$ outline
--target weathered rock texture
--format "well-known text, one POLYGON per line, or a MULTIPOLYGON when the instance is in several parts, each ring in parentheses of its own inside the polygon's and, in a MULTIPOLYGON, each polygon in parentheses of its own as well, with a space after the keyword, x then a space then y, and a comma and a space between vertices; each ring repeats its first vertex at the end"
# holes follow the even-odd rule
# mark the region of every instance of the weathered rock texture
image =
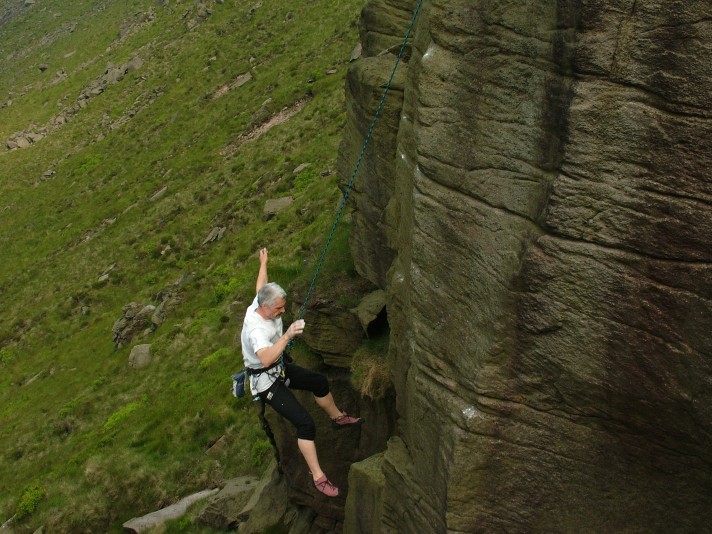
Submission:
POLYGON ((358 317, 354 312, 329 302, 318 299, 314 299, 304 317, 309 321, 310 328, 304 332, 303 339, 310 349, 320 354, 325 363, 338 367, 348 368, 354 353, 363 341, 364 332, 358 317))
POLYGON ((281 458, 281 466, 284 472, 283 477, 288 487, 289 499, 292 505, 313 511, 313 515, 309 521, 311 525, 309 532, 314 534, 340 532, 344 518, 344 508, 346 497, 349 493, 349 469, 351 465, 384 450, 389 436, 393 433, 395 425, 393 401, 389 398, 375 403, 359 397, 351 386, 346 372, 337 368, 321 368, 328 378, 331 390, 341 409, 349 413, 359 414, 368 422, 360 427, 336 430, 332 428, 328 417, 315 403, 310 393, 295 391, 295 395, 312 416, 317 426, 316 444, 321 467, 341 490, 337 498, 328 498, 315 490, 306 464, 296 445, 297 437, 293 426, 270 409, 266 409, 266 417, 274 432, 281 458), (369 425, 371 421, 381 423, 369 425))
MULTIPOLYGON (((391 328, 391 368, 395 382, 399 426, 379 464, 385 479, 356 475, 358 515, 376 515, 381 532, 695 532, 708 530, 712 498, 712 183, 712 23, 709 0, 604 2, 595 0, 532 2, 453 0, 426 0, 416 26, 411 59, 403 68, 366 156, 354 193, 353 251, 360 274, 388 291, 388 316, 391 328)), ((363 57, 352 65, 347 84, 349 119, 340 157, 342 170, 352 167, 395 56, 378 54, 401 40, 416 2, 409 0, 377 0, 363 10, 363 57)), ((367 532, 375 526, 348 516, 345 531, 367 532)))

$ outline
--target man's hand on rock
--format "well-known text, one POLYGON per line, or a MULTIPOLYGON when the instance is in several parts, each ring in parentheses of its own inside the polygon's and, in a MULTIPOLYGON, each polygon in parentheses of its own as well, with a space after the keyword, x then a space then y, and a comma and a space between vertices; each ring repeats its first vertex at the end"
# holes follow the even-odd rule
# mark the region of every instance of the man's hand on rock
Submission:
POLYGON ((299 319, 291 324, 287 330, 286 335, 291 339, 297 336, 302 334, 305 326, 305 322, 303 319, 299 319))

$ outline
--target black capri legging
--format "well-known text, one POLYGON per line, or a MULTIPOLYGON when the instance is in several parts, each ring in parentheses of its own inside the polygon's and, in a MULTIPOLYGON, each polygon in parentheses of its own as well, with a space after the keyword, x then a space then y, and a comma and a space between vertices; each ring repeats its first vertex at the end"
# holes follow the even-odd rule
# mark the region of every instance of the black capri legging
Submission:
POLYGON ((296 426, 298 439, 314 441, 316 433, 316 428, 313 419, 307 411, 298 401, 290 389, 311 391, 317 397, 324 397, 329 394, 329 387, 327 379, 323 374, 300 367, 289 362, 286 366, 285 381, 278 380, 267 390, 259 394, 260 398, 269 405, 279 414, 296 426))

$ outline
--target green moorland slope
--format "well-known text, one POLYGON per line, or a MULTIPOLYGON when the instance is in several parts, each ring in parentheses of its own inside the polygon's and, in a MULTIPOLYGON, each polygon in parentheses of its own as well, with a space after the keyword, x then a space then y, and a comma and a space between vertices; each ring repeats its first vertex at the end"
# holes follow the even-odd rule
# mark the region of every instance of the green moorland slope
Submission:
MULTIPOLYGON (((241 366, 233 341, 243 311, 254 293, 258 246, 270 247, 271 278, 298 289, 310 278, 339 201, 338 178, 332 171, 343 126, 343 79, 356 38, 360 1, 296 0, 285 2, 246 0, 204 1, 186 0, 6 0, 0 4, 0 429, 0 524, 14 517, 12 528, 29 533, 44 525, 47 532, 120 532, 122 522, 237 475, 260 472, 271 453, 249 401, 231 398, 229 375, 241 366), (169 292, 174 299, 165 319, 152 333, 141 333, 117 349, 111 330, 129 302, 158 305, 169 292), (132 369, 127 363, 132 346, 150 342, 154 361, 145 369, 132 369), (267 221, 263 214, 265 201, 292 195, 294 204, 267 221), (222 454, 207 454, 208 447, 223 435, 228 446, 222 454), (221 238, 205 242, 214 228, 223 229, 221 238), (303 162, 312 165, 294 174, 303 162)), ((348 226, 341 227, 330 249, 321 285, 334 286, 335 277, 354 276, 346 245, 348 226)))

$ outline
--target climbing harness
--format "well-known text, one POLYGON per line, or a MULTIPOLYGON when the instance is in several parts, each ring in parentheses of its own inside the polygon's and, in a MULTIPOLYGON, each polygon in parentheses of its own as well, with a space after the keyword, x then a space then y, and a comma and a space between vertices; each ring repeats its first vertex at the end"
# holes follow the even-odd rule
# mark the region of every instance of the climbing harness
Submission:
MULTIPOLYGON (((379 118, 394 77, 422 5, 422 0, 418 0, 411 21, 401 45, 393 68, 372 121, 353 171, 344 192, 334 221, 316 265, 314 274, 303 302, 297 316, 297 320, 302 318, 306 310, 307 304, 311 296, 331 242, 334 236, 342 214, 347 202, 367 147, 370 141, 376 124, 379 118)), ((274 435, 265 417, 265 402, 259 394, 256 399, 260 401, 260 407, 259 416, 263 429, 267 435, 274 449, 279 472, 282 473, 280 462, 280 457, 274 435)), ((278 362, 284 367, 286 362, 291 362, 290 352, 294 341, 294 337, 288 343, 278 362)), ((252 369, 248 373, 256 373, 252 369)))

